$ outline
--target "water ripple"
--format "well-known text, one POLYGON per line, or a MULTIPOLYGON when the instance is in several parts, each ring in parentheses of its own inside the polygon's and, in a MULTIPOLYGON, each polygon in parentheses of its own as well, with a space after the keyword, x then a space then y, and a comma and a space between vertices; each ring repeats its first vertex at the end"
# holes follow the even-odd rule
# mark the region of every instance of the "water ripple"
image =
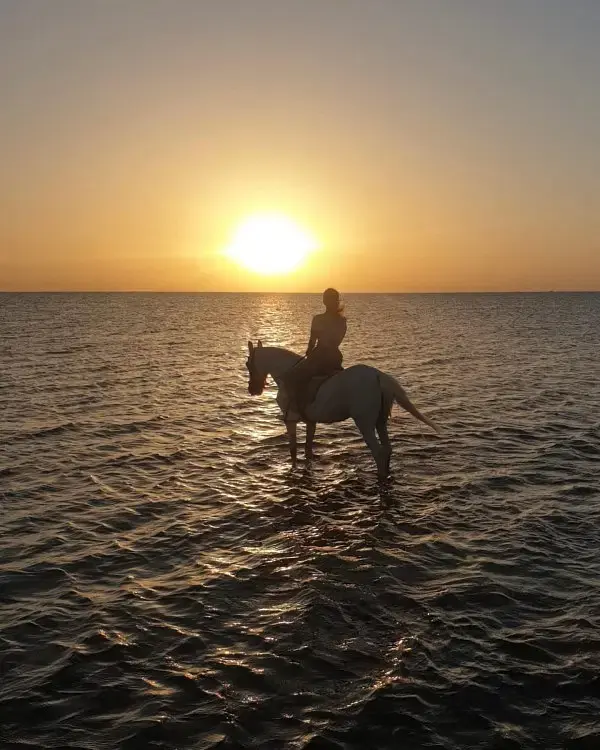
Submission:
POLYGON ((414 748, 593 748, 600 746, 600 501, 598 466, 600 451, 600 295, 535 295, 350 296, 346 361, 367 361, 399 376, 418 405, 445 427, 442 437, 431 435, 398 411, 393 416, 394 478, 378 485, 366 450, 351 424, 318 428, 318 462, 291 473, 271 387, 260 400, 247 397, 243 354, 248 337, 300 349, 318 298, 301 295, 0 295, 0 536, 0 747, 99 749, 110 748, 289 749, 414 748))

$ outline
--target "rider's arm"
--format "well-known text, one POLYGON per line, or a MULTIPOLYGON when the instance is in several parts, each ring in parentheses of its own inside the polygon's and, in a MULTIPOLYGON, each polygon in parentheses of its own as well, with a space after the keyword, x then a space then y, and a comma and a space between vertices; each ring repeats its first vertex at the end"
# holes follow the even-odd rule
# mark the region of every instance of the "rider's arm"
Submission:
POLYGON ((342 342, 347 332, 347 322, 345 318, 343 318, 343 329, 342 342))
POLYGON ((311 326, 310 336, 306 352, 306 357, 310 354, 315 347, 318 339, 318 335, 315 324, 315 319, 313 319, 311 326))

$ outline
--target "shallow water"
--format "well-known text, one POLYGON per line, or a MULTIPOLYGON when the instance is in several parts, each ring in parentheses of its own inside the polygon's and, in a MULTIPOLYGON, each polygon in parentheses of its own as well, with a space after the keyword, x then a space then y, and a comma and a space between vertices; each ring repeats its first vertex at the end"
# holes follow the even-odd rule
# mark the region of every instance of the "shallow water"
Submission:
POLYGON ((247 338, 303 350, 310 315, 319 311, 319 297, 262 295, 0 295, 0 748, 311 748, 599 748, 600 740, 600 294, 348 296, 349 331, 344 361, 371 363, 399 377, 418 407, 445 429, 439 437, 396 408, 390 429, 394 448, 392 480, 378 485, 368 452, 351 423, 317 429, 318 462, 291 473, 272 387, 260 398, 248 397, 244 364, 247 338))

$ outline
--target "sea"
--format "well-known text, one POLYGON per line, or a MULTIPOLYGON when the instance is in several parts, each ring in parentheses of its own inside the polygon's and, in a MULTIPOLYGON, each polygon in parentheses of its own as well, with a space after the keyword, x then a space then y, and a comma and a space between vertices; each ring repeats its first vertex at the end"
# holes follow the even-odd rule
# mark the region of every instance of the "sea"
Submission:
POLYGON ((600 293, 346 295, 348 334, 343 346, 345 365, 369 363, 397 377, 417 407, 441 427, 439 436, 396 406, 389 426, 394 452, 390 479, 379 482, 369 452, 352 422, 317 427, 316 462, 292 470, 272 384, 260 398, 247 394, 247 340, 305 350, 311 316, 321 310, 319 294, 0 294, 0 750, 218 749, 297 750, 600 748, 600 293))

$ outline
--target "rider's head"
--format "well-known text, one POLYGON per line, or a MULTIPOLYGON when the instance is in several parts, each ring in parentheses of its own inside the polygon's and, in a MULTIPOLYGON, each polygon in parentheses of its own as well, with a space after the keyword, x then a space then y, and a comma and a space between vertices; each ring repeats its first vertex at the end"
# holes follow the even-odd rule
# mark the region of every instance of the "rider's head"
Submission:
POLYGON ((325 306, 328 313, 339 315, 343 310, 343 305, 341 301, 339 292, 333 288, 327 288, 323 294, 323 303, 325 306))

